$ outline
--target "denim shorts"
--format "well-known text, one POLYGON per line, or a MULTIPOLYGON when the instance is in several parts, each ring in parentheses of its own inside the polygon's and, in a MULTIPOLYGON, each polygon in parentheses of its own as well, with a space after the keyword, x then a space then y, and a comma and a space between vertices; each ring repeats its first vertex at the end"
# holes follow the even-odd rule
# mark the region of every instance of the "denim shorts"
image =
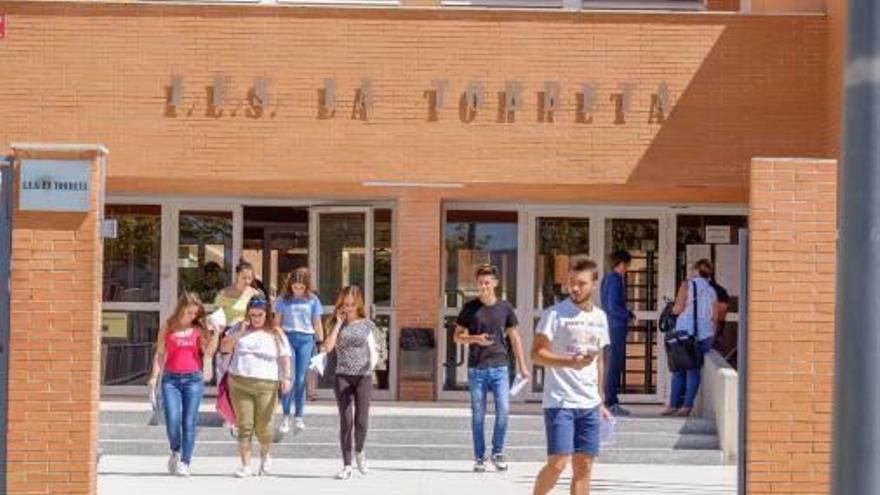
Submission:
POLYGON ((549 408, 544 409, 544 415, 547 440, 548 455, 570 455, 576 453, 597 456, 599 452, 600 438, 600 430, 599 407, 591 409, 549 408))

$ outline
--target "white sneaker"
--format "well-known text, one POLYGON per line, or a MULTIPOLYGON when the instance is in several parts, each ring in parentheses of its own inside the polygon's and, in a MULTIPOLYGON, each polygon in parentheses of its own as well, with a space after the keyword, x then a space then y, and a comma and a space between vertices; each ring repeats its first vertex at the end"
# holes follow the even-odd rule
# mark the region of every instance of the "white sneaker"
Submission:
POLYGON ((267 454, 266 456, 261 458, 261 462, 260 466, 259 475, 262 476, 269 475, 271 471, 271 467, 272 461, 270 455, 267 454))
POLYGON ((180 477, 189 477, 190 475, 189 466, 183 462, 179 462, 177 465, 176 471, 176 475, 180 477))
POLYGON ((254 473, 253 472, 250 467, 251 466, 242 466, 237 470, 235 471, 234 475, 238 478, 247 478, 252 477, 254 473))
POLYGON ((357 467, 359 471, 362 475, 367 475, 369 471, 367 464, 365 453, 361 452, 356 454, 355 458, 357 467))
POLYGON ((306 428, 304 423, 303 418, 295 418, 294 425, 294 434, 298 434, 305 430, 305 428, 306 428))
POLYGON ((339 471, 336 475, 336 479, 341 480, 346 480, 351 478, 352 476, 352 470, 351 466, 344 466, 342 470, 339 471))
POLYGON ((288 415, 284 415, 282 419, 279 428, 279 432, 283 435, 287 435, 290 431, 290 416, 288 415))
POLYGON ((180 458, 180 454, 177 452, 172 452, 168 460, 167 467, 168 471, 170 475, 176 475, 179 463, 180 458))

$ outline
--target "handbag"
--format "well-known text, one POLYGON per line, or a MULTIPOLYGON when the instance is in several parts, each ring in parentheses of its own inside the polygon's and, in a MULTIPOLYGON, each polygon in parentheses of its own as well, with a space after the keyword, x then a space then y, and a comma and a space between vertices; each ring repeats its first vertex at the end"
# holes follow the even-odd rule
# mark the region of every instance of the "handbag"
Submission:
POLYGON ((697 296, 697 290, 696 283, 692 281, 694 323, 693 324, 693 333, 688 333, 685 331, 678 331, 668 332, 664 339, 664 343, 667 355, 667 363, 670 372, 677 372, 698 369, 702 366, 703 356, 699 348, 699 344, 697 338, 697 321, 698 317, 697 296))

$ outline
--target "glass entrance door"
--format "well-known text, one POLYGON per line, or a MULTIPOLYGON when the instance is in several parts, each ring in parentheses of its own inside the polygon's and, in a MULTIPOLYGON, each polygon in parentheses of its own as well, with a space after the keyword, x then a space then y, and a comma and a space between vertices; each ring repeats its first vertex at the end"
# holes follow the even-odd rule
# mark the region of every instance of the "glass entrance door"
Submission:
MULTIPOLYGON (((596 250, 591 248, 591 240, 595 238, 591 233, 591 221, 589 217, 573 212, 569 214, 565 213, 549 212, 546 214, 534 213, 529 216, 529 250, 535 254, 531 258, 533 282, 527 314, 527 321, 523 322, 521 333, 525 350, 531 349, 534 338, 534 331, 543 311, 568 297, 568 270, 571 259, 588 255, 596 250)), ((533 365, 532 373, 533 379, 525 400, 540 400, 544 382, 544 371, 542 367, 533 365)))
MULTIPOLYGON (((375 336, 380 346, 380 361, 374 373, 374 385, 377 398, 391 399, 396 385, 392 371, 395 357, 390 351, 392 344, 391 333, 393 313, 391 305, 391 210, 376 210, 366 207, 323 207, 311 209, 309 262, 313 269, 314 284, 323 303, 326 316, 333 311, 335 300, 342 288, 351 285, 358 285, 363 291, 367 313, 376 322, 378 330, 375 336)), ((332 396, 332 384, 325 377, 319 383, 319 396, 332 396)))
POLYGON ((660 241, 661 217, 623 217, 616 215, 604 220, 604 256, 601 265, 605 274, 613 269, 609 258, 610 254, 616 251, 626 251, 631 255, 632 261, 626 274, 625 281, 629 308, 636 316, 629 324, 626 347, 626 356, 619 383, 619 389, 622 401, 643 400, 659 396, 661 376, 658 364, 661 351, 658 323, 661 299, 660 270, 666 251, 660 241))

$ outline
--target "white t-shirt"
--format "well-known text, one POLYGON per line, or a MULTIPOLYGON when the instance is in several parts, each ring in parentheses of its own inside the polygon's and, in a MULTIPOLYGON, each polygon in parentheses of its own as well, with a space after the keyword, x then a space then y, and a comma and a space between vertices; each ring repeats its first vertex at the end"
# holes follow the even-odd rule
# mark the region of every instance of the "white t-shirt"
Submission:
MULTIPOLYGON (((591 311, 583 311, 568 298, 544 311, 536 329, 536 334, 545 336, 551 341, 551 350, 555 355, 572 356, 589 352, 601 352, 604 347, 610 344, 608 322, 605 312, 594 305, 591 311)), ((565 367, 545 367, 543 408, 591 409, 600 405, 597 359, 581 370, 565 367)))
POLYGON ((267 380, 279 380, 279 373, 278 358, 292 356, 287 338, 276 338, 275 334, 264 331, 252 331, 238 341, 233 352, 232 360, 227 372, 237 376, 267 380))

